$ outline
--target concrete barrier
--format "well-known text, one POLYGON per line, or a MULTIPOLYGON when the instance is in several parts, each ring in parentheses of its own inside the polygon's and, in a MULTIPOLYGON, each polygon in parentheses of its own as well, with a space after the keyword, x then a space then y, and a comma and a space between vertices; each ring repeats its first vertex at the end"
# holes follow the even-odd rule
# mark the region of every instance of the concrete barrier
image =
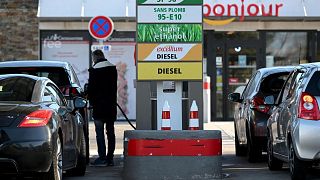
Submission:
POLYGON ((123 178, 127 180, 150 180, 159 179, 163 180, 180 179, 186 180, 203 179, 221 179, 221 158, 222 148, 221 131, 165 131, 143 130, 135 130, 133 131, 124 131, 124 169, 123 178))

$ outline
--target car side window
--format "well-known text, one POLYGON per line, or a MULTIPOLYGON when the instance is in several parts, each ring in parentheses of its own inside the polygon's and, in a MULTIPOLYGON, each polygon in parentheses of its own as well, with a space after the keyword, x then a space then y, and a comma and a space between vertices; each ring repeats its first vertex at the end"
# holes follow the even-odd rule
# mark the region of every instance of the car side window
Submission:
POLYGON ((42 101, 45 102, 55 102, 56 100, 55 96, 54 95, 50 89, 50 88, 46 86, 44 90, 43 96, 42 97, 42 101))
POLYGON ((255 87, 252 87, 255 82, 256 80, 259 76, 259 73, 261 72, 258 72, 253 75, 252 76, 245 89, 242 95, 242 99, 243 99, 249 95, 252 91, 253 90, 251 89, 255 87))
POLYGON ((51 86, 55 92, 57 96, 56 96, 60 104, 59 105, 63 106, 67 106, 67 104, 66 100, 63 95, 55 86, 51 86))
POLYGON ((293 72, 291 72, 288 76, 288 77, 283 86, 283 87, 280 92, 275 102, 277 103, 275 104, 280 104, 282 101, 284 94, 284 92, 287 86, 288 82, 291 78, 293 74, 293 72))
POLYGON ((48 98, 49 101, 49 98, 47 97, 50 97, 50 101, 55 102, 60 106, 66 106, 66 103, 64 101, 63 97, 62 97, 57 89, 52 84, 48 83, 46 86, 44 96, 42 97, 48 98))
POLYGON ((259 79, 261 74, 260 72, 257 72, 251 79, 247 85, 245 92, 243 94, 243 99, 253 93, 256 88, 257 84, 259 83, 259 79))
POLYGON ((287 99, 292 97, 293 96, 295 91, 298 87, 302 81, 303 79, 302 77, 304 73, 300 72, 297 72, 295 75, 295 77, 293 77, 292 85, 289 90, 288 94, 287 99))
POLYGON ((295 86, 295 84, 296 80, 299 82, 301 76, 301 72, 295 71, 294 72, 291 76, 290 76, 285 85, 284 90, 282 95, 282 99, 281 102, 282 102, 289 98, 293 95, 295 89, 293 88, 295 88, 297 84, 297 82, 295 86))
POLYGON ((71 65, 70 67, 72 74, 72 81, 76 83, 80 88, 81 86, 79 80, 77 77, 77 76, 73 68, 72 67, 71 65))

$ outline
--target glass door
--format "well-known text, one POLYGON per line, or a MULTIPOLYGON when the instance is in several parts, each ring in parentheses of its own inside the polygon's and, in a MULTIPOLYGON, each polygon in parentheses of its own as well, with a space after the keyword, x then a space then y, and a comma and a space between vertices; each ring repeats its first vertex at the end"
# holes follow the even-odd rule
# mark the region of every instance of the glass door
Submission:
POLYGON ((223 90, 224 90, 223 86, 223 82, 224 78, 223 77, 224 71, 225 71, 223 67, 224 67, 225 51, 223 46, 217 46, 215 47, 216 51, 215 49, 216 60, 215 58, 216 66, 216 84, 215 98, 215 106, 214 104, 215 110, 215 119, 223 119, 223 113, 224 115, 223 109, 224 103, 224 95, 223 90))
POLYGON ((252 74, 256 71, 257 63, 257 50, 256 46, 249 45, 244 42, 228 42, 226 50, 226 70, 227 72, 225 78, 225 85, 226 89, 225 94, 225 101, 226 103, 224 107, 226 111, 224 116, 228 119, 233 119, 234 113, 234 109, 236 104, 228 101, 227 96, 229 93, 236 92, 242 93, 252 74))
POLYGON ((234 92, 242 92, 244 88, 251 76, 256 70, 257 67, 261 67, 262 58, 261 58, 258 50, 261 45, 258 32, 235 32, 215 32, 208 35, 207 71, 208 75, 211 76, 212 87, 211 90, 211 112, 213 121, 228 120, 233 120, 234 110, 238 104, 228 101, 228 94, 234 92))

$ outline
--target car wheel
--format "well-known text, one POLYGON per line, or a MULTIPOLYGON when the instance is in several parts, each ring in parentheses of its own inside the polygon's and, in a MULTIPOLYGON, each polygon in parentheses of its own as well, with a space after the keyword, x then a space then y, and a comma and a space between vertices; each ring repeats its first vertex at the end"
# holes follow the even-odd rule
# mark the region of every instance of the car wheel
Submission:
POLYGON ((85 150, 86 154, 85 152, 86 156, 86 163, 87 165, 90 161, 90 154, 89 150, 90 152, 89 141, 89 132, 87 127, 85 132, 84 130, 85 136, 85 150))
POLYGON ((262 149, 257 145, 255 145, 249 132, 247 130, 247 152, 248 160, 251 164, 252 163, 256 162, 261 159, 262 153, 262 149))
POLYGON ((236 129, 236 125, 234 125, 235 137, 235 146, 236 156, 245 156, 246 154, 246 148, 242 146, 241 147, 239 143, 238 134, 236 129))
POLYGON ((85 137, 86 145, 86 163, 88 164, 90 161, 90 156, 89 149, 90 151, 89 142, 89 125, 90 117, 89 112, 85 113, 85 109, 83 109, 80 113, 84 121, 84 124, 83 129, 85 137))
POLYGON ((63 169, 62 168, 62 145, 59 136, 58 137, 56 141, 56 145, 55 149, 53 153, 53 158, 51 166, 48 172, 44 173, 42 177, 42 179, 51 180, 62 180, 63 169))
POLYGON ((273 156, 273 147, 271 139, 271 135, 269 133, 268 135, 267 152, 268 160, 268 164, 269 170, 273 171, 276 170, 280 170, 282 168, 283 164, 283 162, 282 161, 278 159, 273 156))
POLYGON ((86 143, 84 135, 82 134, 80 149, 79 153, 77 157, 77 162, 76 167, 70 170, 68 170, 68 174, 69 174, 73 176, 84 176, 86 171, 86 143))
POLYGON ((291 178, 293 180, 302 180, 306 178, 306 167, 304 162, 297 158, 294 148, 292 144, 293 143, 290 143, 289 148, 289 166, 291 178))

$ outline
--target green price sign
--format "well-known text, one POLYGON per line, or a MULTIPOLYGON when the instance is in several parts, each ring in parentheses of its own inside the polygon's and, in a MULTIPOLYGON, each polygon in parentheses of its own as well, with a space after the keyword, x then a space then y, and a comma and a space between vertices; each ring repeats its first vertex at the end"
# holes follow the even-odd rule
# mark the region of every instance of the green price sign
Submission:
POLYGON ((165 42, 202 42, 202 24, 138 24, 137 27, 138 36, 137 39, 138 42, 146 42, 150 43, 165 42))

